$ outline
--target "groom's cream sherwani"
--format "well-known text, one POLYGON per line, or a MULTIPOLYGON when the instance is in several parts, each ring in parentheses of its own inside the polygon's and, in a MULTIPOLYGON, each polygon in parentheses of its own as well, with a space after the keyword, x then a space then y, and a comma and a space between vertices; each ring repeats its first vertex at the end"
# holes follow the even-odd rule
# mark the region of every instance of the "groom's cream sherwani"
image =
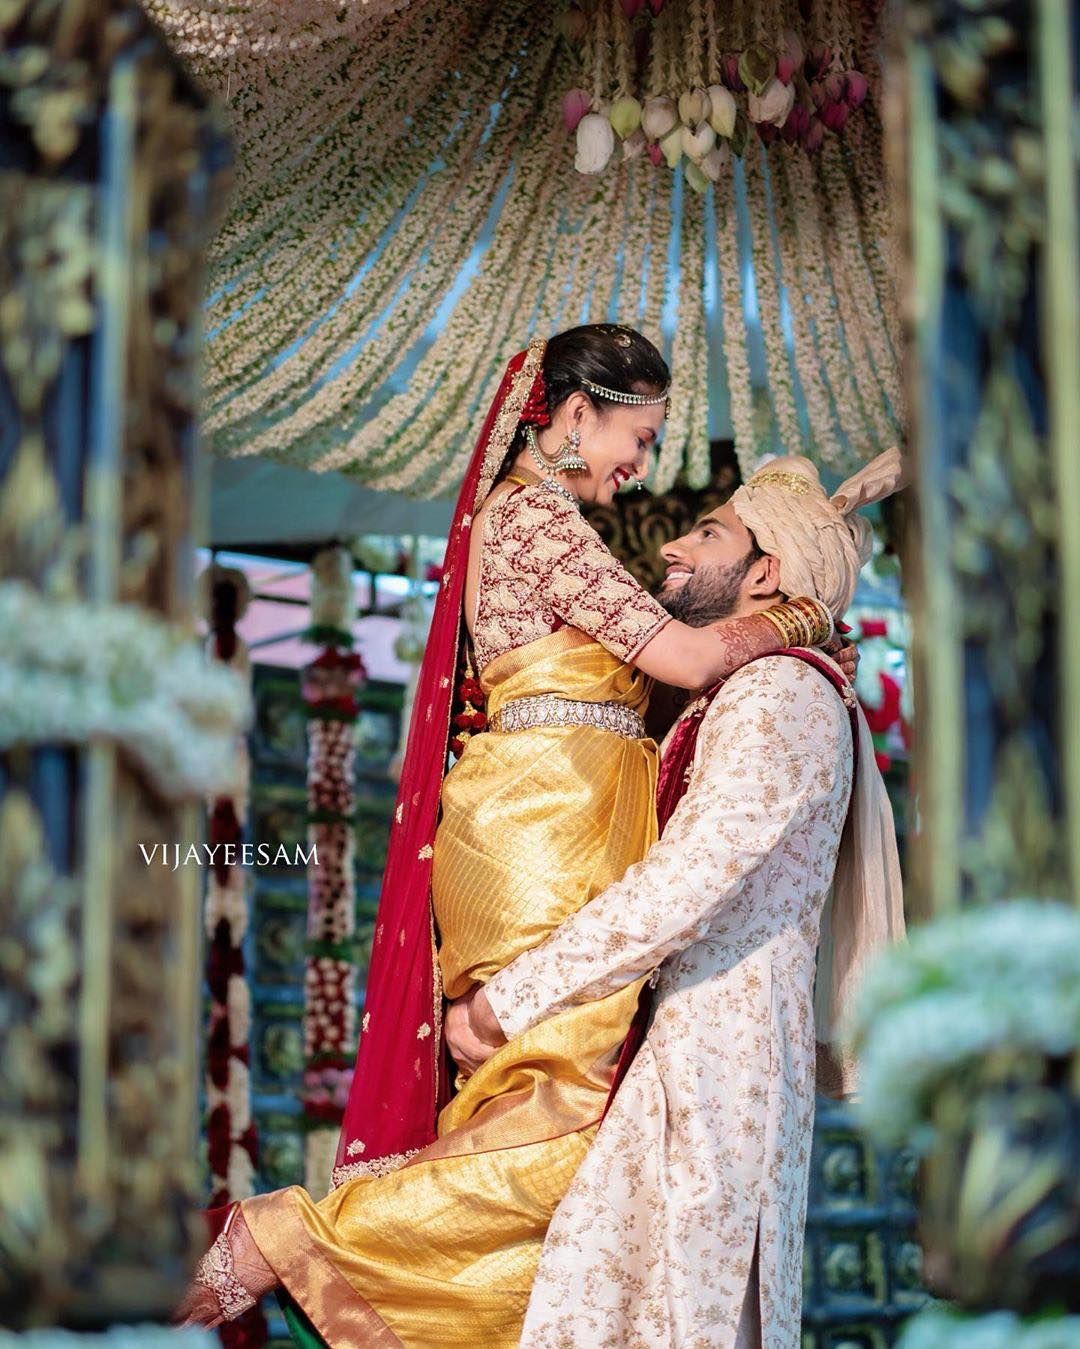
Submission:
POLYGON ((540 945, 493 978, 486 991, 508 1037, 578 1002, 601 997, 660 965, 655 1012, 649 1033, 549 1230, 521 1342, 530 1349, 734 1348, 758 1238, 763 1349, 795 1349, 800 1333, 803 1234, 815 1090, 814 977, 820 918, 831 882, 851 789, 852 745, 849 714, 835 688, 812 666, 790 657, 767 657, 744 667, 728 680, 703 718, 686 794, 649 855, 540 945))

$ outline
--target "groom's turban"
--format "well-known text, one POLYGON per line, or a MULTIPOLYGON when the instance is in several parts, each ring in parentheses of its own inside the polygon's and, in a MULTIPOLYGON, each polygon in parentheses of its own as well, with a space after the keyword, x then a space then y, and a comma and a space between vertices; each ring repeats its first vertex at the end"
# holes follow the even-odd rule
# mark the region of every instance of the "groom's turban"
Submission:
POLYGON ((897 489, 902 479, 902 460, 895 447, 876 457, 829 497, 821 485, 815 465, 807 458, 793 456, 771 460, 732 495, 731 504, 742 523, 750 530, 761 550, 780 559, 780 590, 787 595, 819 598, 839 619, 851 602, 860 570, 871 555, 872 533, 868 522, 855 513, 859 507, 881 500, 897 489))

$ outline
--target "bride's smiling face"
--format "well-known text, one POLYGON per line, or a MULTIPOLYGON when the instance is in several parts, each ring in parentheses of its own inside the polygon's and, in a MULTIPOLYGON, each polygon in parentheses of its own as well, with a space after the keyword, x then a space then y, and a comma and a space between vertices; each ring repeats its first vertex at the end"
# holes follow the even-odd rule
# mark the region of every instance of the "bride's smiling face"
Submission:
MULTIPOLYGON (((560 474, 559 480, 566 483, 584 502, 607 506, 624 485, 646 479, 654 450, 664 423, 664 403, 637 405, 604 403, 598 410, 584 394, 574 394, 565 402, 565 431, 559 432, 560 441, 572 426, 580 432, 580 454, 588 465, 588 473, 560 474)), ((557 413, 554 424, 559 425, 561 420, 557 413)))

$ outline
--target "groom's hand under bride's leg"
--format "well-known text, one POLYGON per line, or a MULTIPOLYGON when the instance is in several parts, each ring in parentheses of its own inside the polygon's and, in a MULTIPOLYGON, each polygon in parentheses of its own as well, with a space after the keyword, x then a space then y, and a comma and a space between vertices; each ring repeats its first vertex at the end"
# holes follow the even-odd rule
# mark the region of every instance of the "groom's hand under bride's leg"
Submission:
POLYGON ((444 1032, 448 1047, 463 1076, 467 1076, 474 1072, 506 1042, 481 987, 477 986, 467 994, 449 1004, 445 1015, 444 1032))

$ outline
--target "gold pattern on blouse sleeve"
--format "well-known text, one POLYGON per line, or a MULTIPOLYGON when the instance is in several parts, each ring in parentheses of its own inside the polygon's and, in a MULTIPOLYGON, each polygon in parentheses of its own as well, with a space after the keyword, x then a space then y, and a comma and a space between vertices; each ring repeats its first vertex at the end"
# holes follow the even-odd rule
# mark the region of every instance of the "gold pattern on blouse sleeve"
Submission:
POLYGON ((670 619, 664 608, 619 563, 573 505, 540 486, 528 486, 493 503, 486 521, 480 565, 478 610, 474 640, 480 668, 498 656, 546 635, 563 623, 583 631, 621 659, 630 661, 670 619))

